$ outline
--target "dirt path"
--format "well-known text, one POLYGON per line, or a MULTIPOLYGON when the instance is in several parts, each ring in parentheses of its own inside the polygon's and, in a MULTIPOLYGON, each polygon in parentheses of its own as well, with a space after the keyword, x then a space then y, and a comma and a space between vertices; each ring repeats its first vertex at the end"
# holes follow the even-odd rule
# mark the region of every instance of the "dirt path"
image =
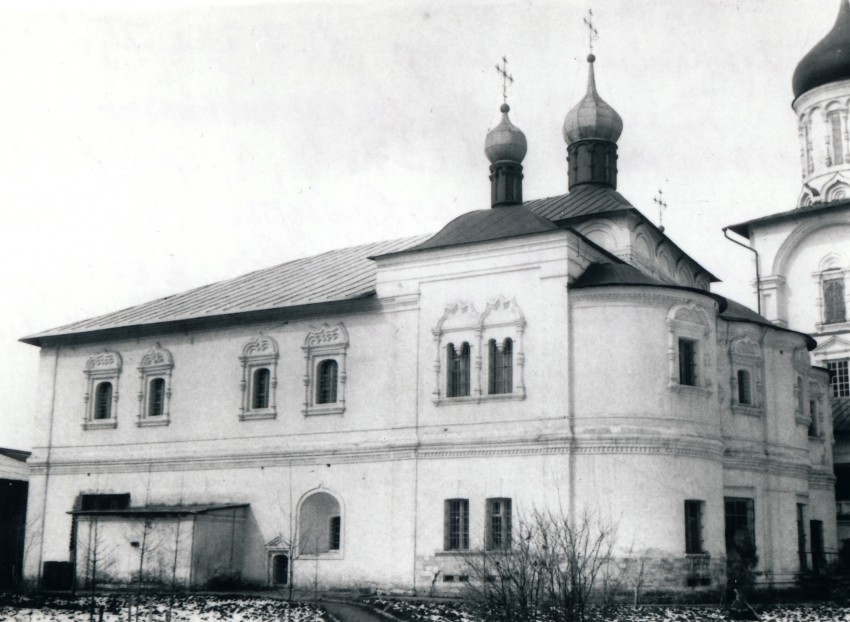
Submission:
POLYGON ((342 622, 387 622, 386 619, 375 614, 362 607, 352 604, 335 602, 321 601, 319 604, 325 608, 330 613, 342 622))

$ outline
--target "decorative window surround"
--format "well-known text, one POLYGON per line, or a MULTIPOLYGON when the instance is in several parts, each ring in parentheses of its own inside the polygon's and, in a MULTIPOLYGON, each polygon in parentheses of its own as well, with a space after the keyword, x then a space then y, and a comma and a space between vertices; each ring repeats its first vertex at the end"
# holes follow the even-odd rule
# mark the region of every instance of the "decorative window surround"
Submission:
POLYGON ((816 302, 819 320, 815 325, 816 332, 841 332, 850 330, 850 283, 850 261, 840 252, 831 252, 820 261, 817 272, 811 274, 816 283, 818 295, 816 302), (829 321, 825 295, 825 289, 830 282, 839 282, 843 296, 843 309, 844 321, 829 321))
POLYGON ((87 391, 84 397, 85 413, 83 424, 83 429, 87 430, 94 429, 109 429, 117 427, 117 405, 119 397, 119 388, 118 383, 122 366, 122 359, 119 353, 112 351, 106 351, 89 357, 84 371, 88 384, 87 391), (96 394, 97 386, 104 382, 109 382, 111 386, 111 402, 108 418, 96 418, 96 394))
POLYGON ((135 424, 139 427, 167 426, 170 422, 171 379, 173 366, 173 358, 170 352, 157 344, 148 351, 143 357, 138 368, 140 383, 140 388, 137 396, 139 403, 139 413, 135 424), (162 390, 162 398, 161 415, 151 415, 151 400, 155 398, 153 394, 154 388, 151 383, 160 378, 164 383, 162 390))
POLYGON ((305 373, 303 380, 305 395, 302 407, 302 412, 305 416, 326 415, 342 415, 345 410, 345 389, 347 380, 346 363, 349 338, 346 329, 341 322, 332 327, 325 323, 319 328, 312 327, 306 338, 302 349, 305 355, 305 373), (336 361, 337 367, 337 385, 335 394, 336 402, 319 403, 319 397, 317 393, 319 386, 319 366, 326 360, 336 361))
POLYGON ((243 348, 242 354, 239 358, 242 368, 242 379, 240 383, 240 388, 242 395, 242 401, 239 414, 240 421, 276 418, 277 363, 279 356, 278 343, 271 337, 261 332, 246 343, 243 348), (267 407, 263 408, 254 408, 255 372, 264 368, 269 370, 269 384, 266 388, 268 392, 267 407))
POLYGON ((457 302, 446 307, 443 315, 432 332, 435 347, 434 372, 434 389, 431 397, 434 404, 441 405, 522 400, 527 396, 524 378, 525 359, 523 341, 525 318, 515 300, 501 296, 487 304, 483 313, 479 314, 472 303, 457 302), (469 343, 471 354, 470 377, 470 390, 468 396, 448 397, 444 392, 447 387, 446 353, 449 342, 459 349, 464 342, 469 343), (512 358, 511 365, 511 392, 489 394, 489 376, 490 364, 489 343, 491 339, 502 346, 507 338, 511 339, 512 358))
POLYGON ((762 351, 758 343, 747 337, 734 340, 730 347, 731 375, 731 409, 736 414, 759 417, 764 416, 763 385, 763 379, 762 375, 763 363, 762 351), (738 371, 748 372, 750 388, 750 404, 744 404, 739 401, 738 371))
POLYGON ((713 381, 712 372, 715 368, 713 361, 712 338, 712 322, 705 311, 693 303, 674 306, 669 312, 667 320, 668 334, 668 387, 675 392, 709 395, 712 391, 713 381), (693 340, 695 346, 696 376, 693 384, 682 384, 680 380, 679 339, 693 340))

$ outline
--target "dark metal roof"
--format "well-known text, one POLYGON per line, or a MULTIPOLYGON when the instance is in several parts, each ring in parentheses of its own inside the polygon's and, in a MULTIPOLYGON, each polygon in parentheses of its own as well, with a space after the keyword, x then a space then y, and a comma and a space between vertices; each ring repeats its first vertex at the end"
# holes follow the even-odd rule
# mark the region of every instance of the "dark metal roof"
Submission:
POLYGON ((833 428, 834 432, 839 433, 846 433, 850 432, 850 398, 832 398, 831 403, 832 408, 833 428))
POLYGON ((727 298, 727 307, 721 314, 721 318, 728 321, 737 322, 746 322, 760 325, 785 332, 796 334, 802 336, 806 339, 807 350, 811 351, 817 347, 817 342, 810 335, 779 326, 742 304, 727 298))
POLYGON ((0 447, 0 455, 4 455, 17 461, 21 462, 25 462, 31 454, 31 452, 0 447))
POLYGON ((567 194, 524 202, 524 206, 533 212, 553 222, 568 219, 595 214, 618 211, 626 209, 636 209, 626 199, 615 190, 604 186, 593 184, 578 185, 567 194))
POLYGON ((421 243, 429 236, 425 235, 337 250, 285 263, 97 317, 80 321, 23 338, 23 342, 38 345, 46 338, 107 330, 122 327, 158 324, 306 305, 362 298, 374 293, 376 267, 370 256, 398 251, 421 243))
POLYGON ((705 296, 713 299, 718 303, 721 310, 725 309, 726 301, 724 297, 705 290, 665 283, 645 274, 627 263, 593 263, 570 285, 570 289, 578 289, 608 286, 639 286, 664 288, 690 292, 705 296))
POLYGON ((743 237, 750 238, 749 232, 752 225, 775 221, 779 221, 791 219, 798 219, 822 212, 836 211, 850 207, 850 199, 844 199, 826 203, 819 203, 769 215, 729 226, 726 228, 743 237))
POLYGON ((77 516, 97 515, 102 516, 172 516, 198 515, 216 511, 249 507, 248 503, 233 503, 229 504, 174 505, 149 505, 137 507, 131 507, 120 509, 76 510, 67 513, 77 516))
POLYGON ((835 24, 828 34, 806 54, 797 66, 793 75, 792 86, 795 98, 808 91, 819 86, 846 79, 850 79, 850 5, 847 0, 841 0, 841 6, 835 24))
POLYGON ((523 205, 514 205, 475 211, 464 214, 451 221, 439 232, 421 244, 407 249, 401 252, 417 251, 471 243, 487 241, 559 230, 551 221, 536 214, 523 205))

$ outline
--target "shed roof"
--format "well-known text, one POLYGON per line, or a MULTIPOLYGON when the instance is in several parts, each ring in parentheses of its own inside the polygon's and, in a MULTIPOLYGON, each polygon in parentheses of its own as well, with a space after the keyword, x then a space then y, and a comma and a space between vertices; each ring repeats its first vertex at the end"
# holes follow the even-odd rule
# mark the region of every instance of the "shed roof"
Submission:
POLYGON ((834 433, 846 434, 850 432, 850 398, 832 398, 831 403, 832 408, 833 428, 834 433))
POLYGON ((218 511, 249 507, 248 503, 224 503, 219 504, 177 505, 150 505, 117 509, 74 510, 67 513, 77 516, 86 516, 90 515, 105 516, 177 516, 198 515, 218 511))
POLYGON ((778 222, 786 220, 802 219, 814 215, 836 211, 850 207, 850 199, 843 199, 824 203, 818 203, 768 215, 726 227, 726 228, 743 237, 749 238, 751 229, 753 225, 765 224, 771 222, 778 222))

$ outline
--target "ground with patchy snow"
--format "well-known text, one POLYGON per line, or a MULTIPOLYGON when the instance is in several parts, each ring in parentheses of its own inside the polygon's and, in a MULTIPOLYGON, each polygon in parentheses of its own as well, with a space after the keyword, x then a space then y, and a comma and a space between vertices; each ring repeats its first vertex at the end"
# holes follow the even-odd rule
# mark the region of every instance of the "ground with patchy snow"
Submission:
MULTIPOLYGON (((323 610, 312 605, 289 603, 276 599, 244 597, 221 597, 188 595, 176 598, 171 613, 171 622, 330 622, 323 610)), ((88 622, 91 618, 91 601, 87 596, 75 599, 14 596, 0 599, 0 620, 13 622, 88 622)), ((94 620, 99 620, 100 610, 103 609, 103 622, 129 622, 131 613, 133 622, 160 622, 168 619, 169 596, 149 597, 143 596, 131 604, 128 595, 100 596, 94 599, 94 620)))
MULTIPOLYGON (((408 622, 480 622, 483 617, 470 605, 448 602, 426 602, 375 598, 369 600, 369 605, 376 610, 385 612, 400 620, 408 622)), ((636 610, 630 607, 618 606, 610 610, 604 618, 613 622, 687 622, 718 621, 730 619, 725 610, 718 607, 688 607, 684 606, 656 607, 644 607, 636 610)), ((762 621, 767 622, 850 622, 850 607, 827 604, 773 605, 756 608, 762 621)), ((547 622, 550 618, 541 615, 538 622, 547 622)))

